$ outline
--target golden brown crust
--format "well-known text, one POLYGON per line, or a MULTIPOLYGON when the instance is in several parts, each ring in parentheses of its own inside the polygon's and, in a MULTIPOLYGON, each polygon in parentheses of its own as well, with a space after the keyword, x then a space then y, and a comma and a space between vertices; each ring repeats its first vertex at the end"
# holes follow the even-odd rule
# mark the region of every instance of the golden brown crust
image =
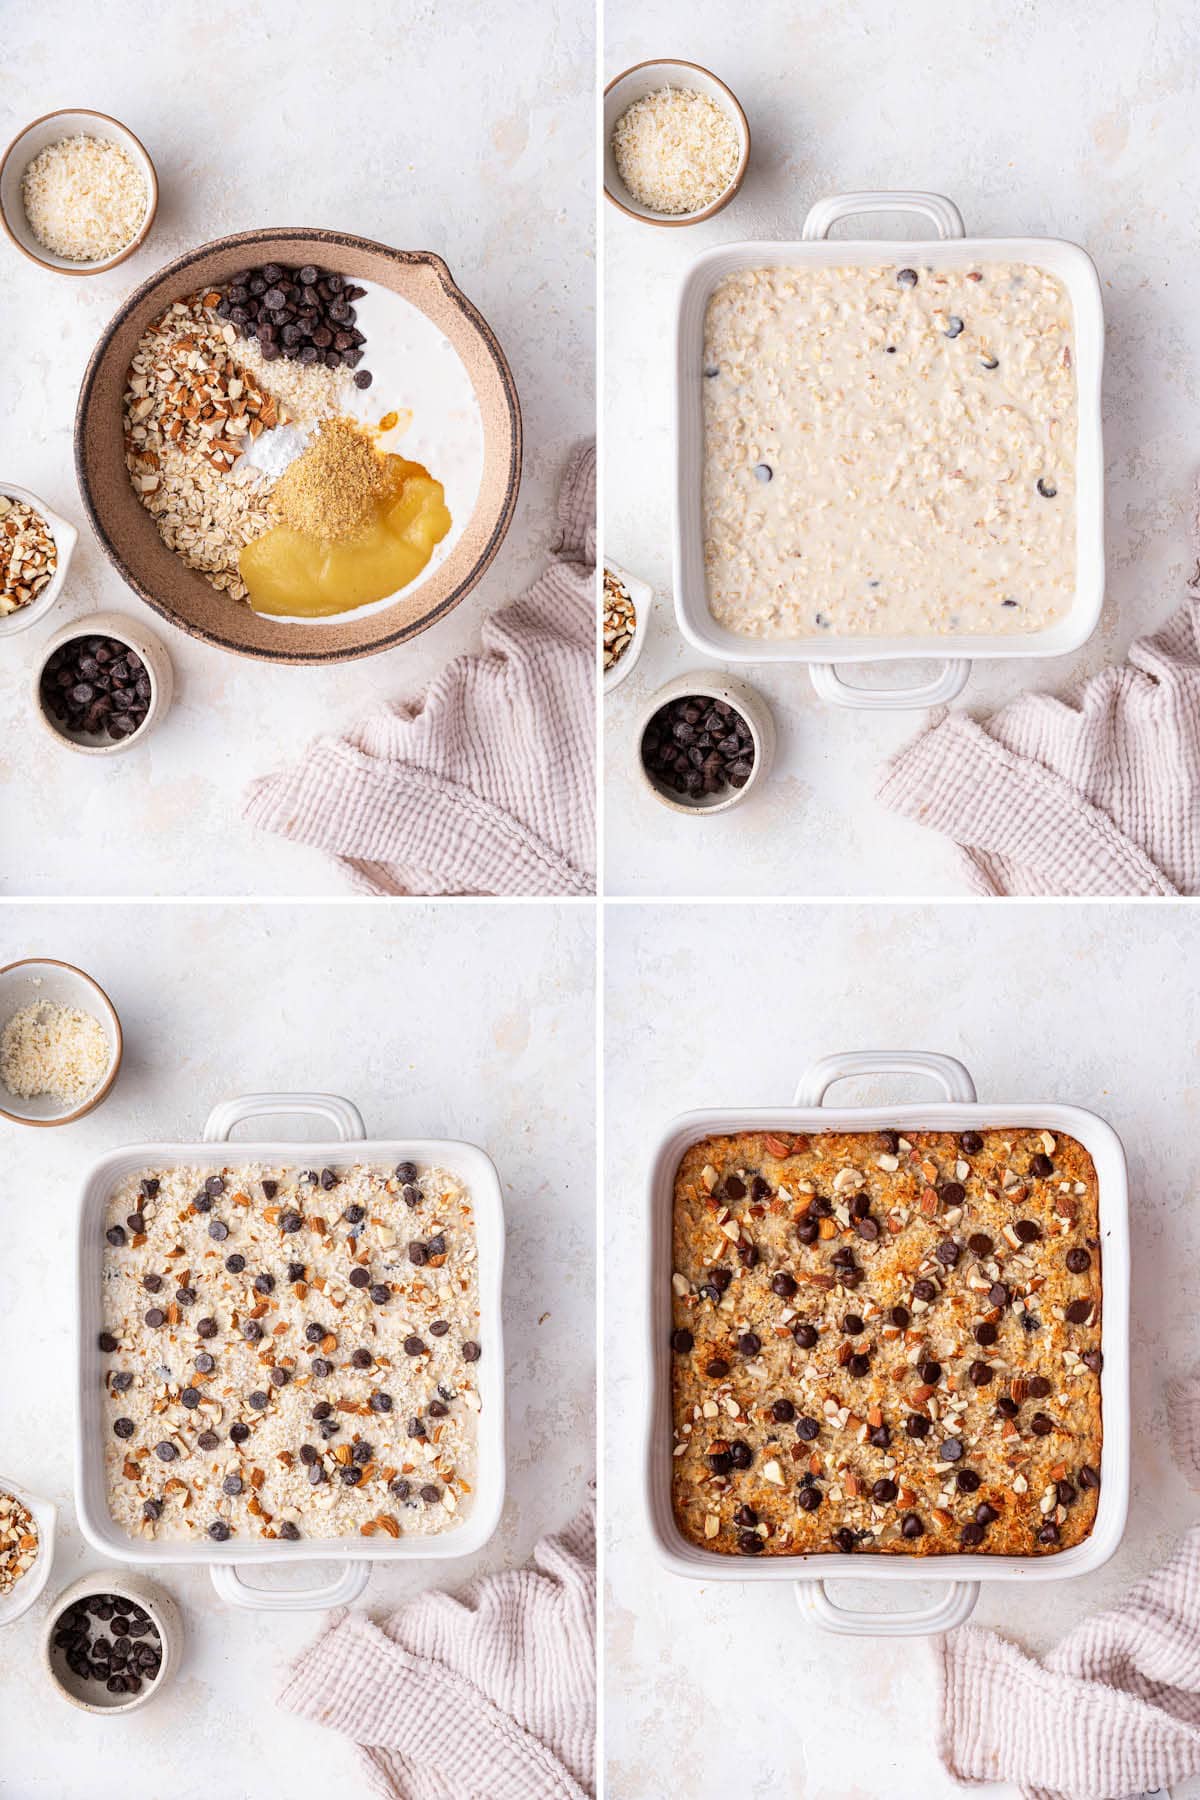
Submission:
POLYGON ((779 1555, 846 1550, 914 1555, 1055 1553, 1088 1537, 1096 1517, 1102 1435, 1099 1372, 1101 1289, 1097 1178, 1090 1154, 1075 1140, 1035 1129, 968 1132, 744 1134, 706 1138, 686 1151, 675 1178, 673 1228, 673 1506, 681 1531, 692 1542, 715 1553, 779 1555), (912 1416, 929 1422, 924 1437, 908 1434, 912 1416), (812 1511, 800 1503, 805 1486, 821 1495, 812 1511))

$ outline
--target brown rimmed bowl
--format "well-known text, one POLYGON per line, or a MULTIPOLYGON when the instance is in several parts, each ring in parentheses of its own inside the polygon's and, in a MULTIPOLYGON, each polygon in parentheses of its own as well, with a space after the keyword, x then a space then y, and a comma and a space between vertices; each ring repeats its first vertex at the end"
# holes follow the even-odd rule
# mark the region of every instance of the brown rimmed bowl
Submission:
POLYGON ((747 115, 732 90, 718 77, 702 65, 675 59, 653 59, 637 63, 617 76, 605 87, 603 117, 604 136, 603 153, 604 187, 606 198, 629 218, 661 227, 687 226, 711 218, 729 204, 742 185, 750 158, 751 136, 747 115), (740 150, 737 168, 727 187, 709 206, 684 214, 663 214, 642 204, 629 191, 618 173, 612 142, 615 125, 628 108, 647 95, 666 87, 687 89, 705 94, 722 109, 738 134, 740 150))
POLYGON ((76 1107, 65 1107, 48 1094, 23 1099, 13 1095, 0 1079, 0 1118, 37 1128, 70 1124, 91 1112, 106 1099, 116 1081, 123 1055, 123 1032, 118 1014, 107 994, 91 976, 75 966, 57 959, 28 958, 0 967, 0 1034, 16 1014, 29 1005, 41 1002, 71 1007, 97 1018, 108 1040, 109 1056, 106 1073, 94 1091, 76 1107))
POLYGON ((55 111, 37 118, 14 137, 0 161, 0 224, 15 247, 40 267, 69 276, 87 276, 113 269, 131 256, 147 238, 155 220, 159 195, 156 167, 142 143, 129 128, 111 116, 91 109, 78 108, 55 111), (33 232, 25 212, 22 191, 24 173, 29 164, 54 142, 81 134, 116 143, 130 157, 146 182, 147 200, 142 220, 132 240, 113 256, 91 261, 74 261, 61 257, 42 245, 33 232))
POLYGON ((493 331, 455 282, 445 262, 432 252, 399 250, 347 234, 303 227, 237 233, 202 246, 173 261, 134 292, 106 328, 91 358, 80 390, 75 423, 75 462, 81 497, 102 549, 123 579, 148 606, 190 635, 237 654, 279 663, 314 664, 341 662, 385 651, 421 633, 453 609, 475 586, 497 553, 513 517, 521 473, 522 433, 520 406, 511 371, 493 331), (144 330, 168 304, 227 281, 240 269, 272 260, 298 266, 311 261, 351 279, 366 278, 402 296, 440 328, 468 371, 480 410, 484 439, 483 474, 474 510, 449 556, 389 603, 305 623, 266 616, 218 591, 167 548, 130 484, 124 461, 123 398, 128 367, 144 330))

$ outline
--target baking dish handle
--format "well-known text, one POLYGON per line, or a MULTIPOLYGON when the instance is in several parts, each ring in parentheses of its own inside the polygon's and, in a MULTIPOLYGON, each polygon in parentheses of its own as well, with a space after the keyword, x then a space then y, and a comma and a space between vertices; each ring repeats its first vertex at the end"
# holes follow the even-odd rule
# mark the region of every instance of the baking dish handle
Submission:
POLYGON ((830 1598, 823 1579, 795 1582, 797 1600, 802 1612, 825 1630, 838 1635, 856 1637, 906 1637, 936 1635, 955 1629, 967 1620, 975 1608, 981 1590, 979 1581, 956 1581, 948 1583, 946 1592, 930 1606, 915 1611, 878 1613, 845 1609, 839 1606, 830 1598))
POLYGON ((814 204, 807 215, 801 234, 804 241, 817 241, 827 238, 831 227, 842 218, 863 213, 917 213, 932 222, 940 240, 965 237, 964 222, 957 206, 946 196, 924 191, 866 191, 826 197, 814 204))
POLYGON ((218 1597, 228 1604, 248 1609, 277 1612, 327 1609, 350 1604, 361 1595, 369 1579, 370 1565, 365 1561, 352 1561, 342 1565, 335 1579, 320 1586, 298 1589, 258 1588, 243 1582, 236 1565, 218 1564, 210 1566, 210 1574, 218 1597))
POLYGON ((218 1104, 209 1115, 202 1134, 204 1142, 223 1142, 228 1140, 234 1128, 243 1121, 259 1117, 292 1115, 319 1118, 329 1123, 340 1142, 366 1138, 365 1124, 359 1111, 353 1103, 337 1095, 318 1093, 265 1094, 243 1096, 218 1104))
POLYGON ((830 1086, 840 1079, 883 1074, 910 1074, 927 1076, 939 1085, 949 1102, 973 1104, 977 1098, 975 1084, 967 1068, 957 1059, 941 1053, 904 1051, 864 1051, 829 1055, 810 1066, 800 1078, 793 1102, 795 1106, 820 1107, 830 1086))
POLYGON ((834 663, 809 665, 810 678, 818 697, 828 703, 859 710, 920 710, 948 704, 962 692, 969 678, 971 665, 968 659, 943 661, 931 680, 916 686, 878 688, 850 684, 842 680, 834 663))

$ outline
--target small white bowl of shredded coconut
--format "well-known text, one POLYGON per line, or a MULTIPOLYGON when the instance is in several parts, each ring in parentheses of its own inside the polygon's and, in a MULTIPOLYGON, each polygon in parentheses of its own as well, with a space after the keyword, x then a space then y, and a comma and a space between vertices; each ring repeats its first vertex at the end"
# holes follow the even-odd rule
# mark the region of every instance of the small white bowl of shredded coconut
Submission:
POLYGON ((116 1079, 123 1053, 123 1033, 116 1010, 100 985, 78 967, 53 959, 29 958, 0 967, 0 1118, 40 1127, 68 1124, 90 1112, 106 1098, 116 1079))
POLYGON ((627 216, 660 226, 682 226, 710 218, 730 202, 741 186, 750 157, 750 130, 746 115, 732 90, 709 70, 690 62, 655 59, 635 65, 610 82, 604 94, 604 182, 606 197, 627 216))
POLYGON ((111 269, 129 257, 147 237, 157 212, 158 186, 154 163, 138 138, 117 119, 85 108, 54 112, 34 121, 13 139, 0 162, 0 223, 13 243, 39 266, 70 275, 90 275, 111 269))

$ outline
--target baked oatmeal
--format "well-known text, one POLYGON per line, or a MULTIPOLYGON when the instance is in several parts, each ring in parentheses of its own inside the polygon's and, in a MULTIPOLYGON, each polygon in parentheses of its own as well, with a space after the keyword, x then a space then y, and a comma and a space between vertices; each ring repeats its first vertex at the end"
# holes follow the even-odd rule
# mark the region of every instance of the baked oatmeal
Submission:
POLYGON ((476 1481, 478 1389, 473 1373, 481 1352, 474 1206, 465 1186, 446 1169, 403 1162, 394 1171, 360 1164, 317 1171, 249 1164, 142 1170, 123 1181, 106 1208, 102 1332, 109 1507, 115 1523, 134 1536, 228 1540, 430 1535, 452 1529, 468 1514, 476 1481))
POLYGON ((1086 1539, 1096 1520, 1101 1452, 1101 1268, 1096 1171, 1088 1151, 1071 1138, 1034 1129, 963 1132, 773 1134, 757 1132, 705 1138, 686 1152, 675 1179, 673 1229, 673 1506, 683 1536, 709 1551, 744 1555, 825 1552, 1052 1554, 1086 1539))
POLYGON ((1058 277, 1030 265, 984 264, 974 268, 756 268, 729 276, 712 294, 706 315, 703 370, 705 561, 710 611, 719 622, 742 635, 779 639, 822 635, 1028 633, 1044 629, 1068 611, 1075 591, 1076 400, 1070 298, 1058 277))

